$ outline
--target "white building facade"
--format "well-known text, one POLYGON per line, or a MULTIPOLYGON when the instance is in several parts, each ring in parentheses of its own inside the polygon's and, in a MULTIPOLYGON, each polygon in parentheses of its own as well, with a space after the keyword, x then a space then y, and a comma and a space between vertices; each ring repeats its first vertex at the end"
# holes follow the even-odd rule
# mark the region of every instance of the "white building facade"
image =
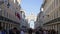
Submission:
POLYGON ((44 19, 43 23, 45 24, 43 24, 45 28, 49 30, 50 29, 55 29, 53 30, 58 31, 58 34, 60 34, 60 0, 44 0, 44 2, 42 6, 42 7, 44 10, 43 9, 44 15, 44 19))
POLYGON ((17 17, 20 16, 21 12, 20 11, 21 7, 18 1, 16 0, 0 0, 0 4, 1 2, 0 7, 0 27, 1 25, 4 29, 8 30, 11 29, 15 27, 19 28, 20 24, 20 19, 17 17), (15 15, 18 13, 20 15, 15 15), (18 6, 18 4, 19 4, 19 5, 18 6))
POLYGON ((22 15, 21 14, 22 17, 20 25, 20 28, 26 31, 26 30, 28 27, 28 20, 24 18, 26 18, 26 16, 24 10, 20 10, 20 11, 22 15))
POLYGON ((44 16, 42 15, 44 15, 42 11, 40 11, 35 22, 35 29, 42 27, 41 28, 43 27, 43 20, 44 16))

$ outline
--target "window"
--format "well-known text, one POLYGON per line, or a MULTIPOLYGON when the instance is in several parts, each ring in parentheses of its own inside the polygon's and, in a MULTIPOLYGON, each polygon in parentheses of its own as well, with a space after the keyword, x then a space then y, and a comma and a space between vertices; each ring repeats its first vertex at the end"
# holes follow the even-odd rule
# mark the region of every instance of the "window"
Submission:
POLYGON ((59 10, 57 8, 57 18, 58 16, 58 12, 59 10))
POLYGON ((59 1, 59 6, 60 4, 60 0, 59 1))
POLYGON ((55 6, 54 1, 52 4, 52 10, 55 6))
POLYGON ((55 6, 56 8, 56 0, 54 0, 55 6))
POLYGON ((56 0, 56 6, 58 6, 58 0, 56 0))
POLYGON ((4 12, 4 16, 7 17, 7 13, 5 8, 4 12))
POLYGON ((55 11, 54 13, 54 19, 55 17, 55 11))
POLYGON ((18 1, 16 0, 17 5, 18 3, 18 1))
POLYGON ((2 15, 2 11, 0 7, 0 15, 2 15))
POLYGON ((4 0, 4 4, 7 4, 8 2, 8 0, 4 0))
POLYGON ((16 0, 14 0, 14 3, 16 3, 16 0))
POLYGON ((8 14, 7 12, 7 16, 8 18, 8 14))
POLYGON ((5 21, 3 24, 3 28, 5 29, 5 21))
POLYGON ((55 6, 55 0, 54 1, 54 8, 55 6))
POLYGON ((60 8, 59 6, 58 15, 60 18, 60 8))

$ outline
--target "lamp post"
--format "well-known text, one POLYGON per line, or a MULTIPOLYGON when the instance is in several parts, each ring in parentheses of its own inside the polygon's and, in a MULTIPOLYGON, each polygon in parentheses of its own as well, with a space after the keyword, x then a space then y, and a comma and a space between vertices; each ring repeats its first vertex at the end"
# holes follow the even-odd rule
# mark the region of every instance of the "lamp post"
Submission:
POLYGON ((9 0, 8 1, 7 7, 8 9, 10 5, 9 0))

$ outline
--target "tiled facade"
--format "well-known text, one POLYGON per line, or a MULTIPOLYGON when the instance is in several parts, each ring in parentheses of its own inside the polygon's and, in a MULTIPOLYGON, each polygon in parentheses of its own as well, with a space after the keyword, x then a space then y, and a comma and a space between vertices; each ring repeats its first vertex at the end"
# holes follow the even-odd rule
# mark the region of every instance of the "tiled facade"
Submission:
POLYGON ((48 29, 54 29, 59 32, 58 33, 59 34, 60 34, 59 31, 60 31, 60 0, 44 0, 44 2, 42 6, 43 10, 44 9, 43 13, 44 11, 44 19, 43 24, 44 22, 44 27, 48 29))
MULTIPOLYGON (((14 0, 3 0, 4 4, 3 2, 0 6, 1 11, 0 9, 0 22, 1 26, 5 28, 6 29, 12 29, 14 27, 18 27, 16 28, 20 27, 20 20, 19 19, 15 14, 17 11, 20 15, 20 5, 17 5, 20 3, 16 1, 18 0, 15 0, 15 2, 14 4, 14 0)), ((1 0, 0 2, 2 2, 1 0)))

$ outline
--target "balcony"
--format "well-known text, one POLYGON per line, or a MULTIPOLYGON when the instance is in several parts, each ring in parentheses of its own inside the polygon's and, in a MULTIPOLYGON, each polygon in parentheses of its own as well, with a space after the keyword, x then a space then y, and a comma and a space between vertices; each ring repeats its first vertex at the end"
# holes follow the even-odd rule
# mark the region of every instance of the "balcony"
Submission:
POLYGON ((4 0, 0 0, 0 5, 4 3, 4 0))

